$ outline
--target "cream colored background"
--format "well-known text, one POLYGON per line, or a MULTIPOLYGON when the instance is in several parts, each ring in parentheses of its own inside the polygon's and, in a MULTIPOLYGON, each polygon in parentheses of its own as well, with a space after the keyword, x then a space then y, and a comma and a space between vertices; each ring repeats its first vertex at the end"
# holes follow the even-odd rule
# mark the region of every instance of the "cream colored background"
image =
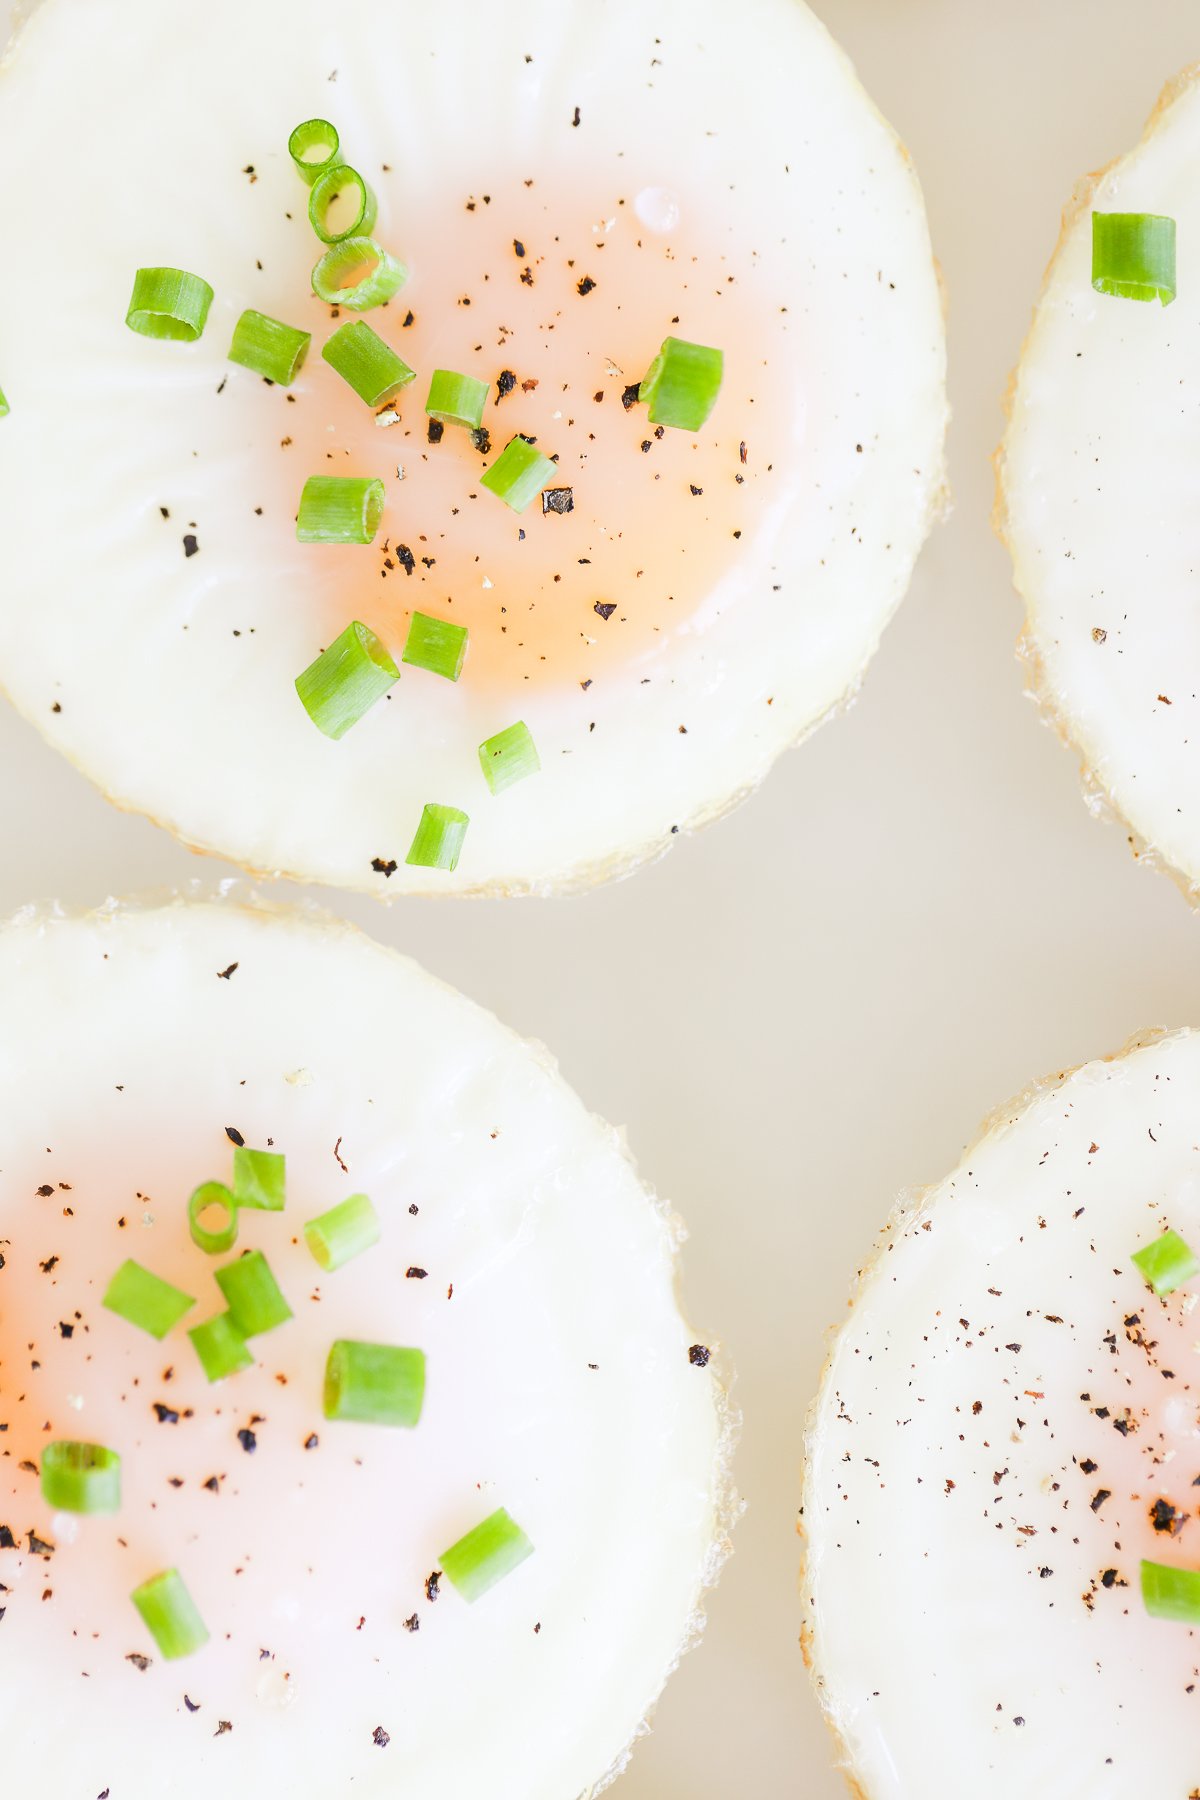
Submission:
MULTIPOLYGON (((988 526, 1001 397, 1073 179, 1131 145, 1164 80, 1200 52, 1200 17, 1188 0, 820 0, 817 9, 855 57, 865 84, 913 151, 950 297, 953 517, 935 536, 856 707, 791 757, 743 810, 624 885, 562 903, 340 904, 343 911, 557 1050, 566 1074, 595 1109, 626 1125, 644 1172, 690 1219, 686 1290, 696 1327, 725 1339, 737 1363, 745 1427, 739 1478, 750 1505, 701 1650, 680 1669, 619 1793, 622 1800, 715 1800, 752 1794, 831 1800, 842 1793, 799 1657, 795 1522, 803 1414, 849 1280, 900 1186, 941 1176, 993 1106, 1034 1076, 1115 1047, 1144 1023, 1200 1023, 1199 925, 1169 881, 1133 865, 1119 830, 1091 822, 1082 806, 1071 759, 1036 721, 1011 650, 1019 618, 1005 557, 988 526)), ((143 821, 119 816, 6 709, 0 710, 0 913, 36 897, 90 905, 106 895, 225 871, 196 861, 143 821)), ((84 468, 66 474, 63 541, 48 547, 65 581, 87 582, 87 545, 70 541, 70 481, 88 479, 84 468)))

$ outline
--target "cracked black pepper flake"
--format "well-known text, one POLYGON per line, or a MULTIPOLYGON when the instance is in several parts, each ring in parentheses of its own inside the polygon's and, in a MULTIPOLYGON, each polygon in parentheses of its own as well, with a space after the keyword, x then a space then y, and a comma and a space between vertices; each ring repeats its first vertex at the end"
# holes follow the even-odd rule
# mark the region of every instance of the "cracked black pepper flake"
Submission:
POLYGON ((217 973, 219 979, 230 980, 234 972, 238 969, 239 963, 235 961, 217 973))
POLYGON ((557 487, 543 490, 541 498, 543 514, 565 514, 574 510, 573 487, 557 487))
POLYGON ((197 538, 193 533, 184 534, 183 542, 185 558, 190 558, 198 552, 199 547, 197 538))
POLYGON ((224 1128, 227 1136, 232 1143, 238 1147, 244 1147, 245 1140, 241 1132, 234 1127, 228 1125, 224 1128))
POLYGON ((694 1344, 689 1347, 688 1354, 689 1362, 694 1366, 703 1368, 709 1364, 711 1352, 708 1347, 698 1344, 694 1344))
POLYGON ((689 485, 691 496, 696 497, 703 495, 703 488, 691 483, 689 485))
POLYGON ((419 1616, 415 1613, 403 1621, 403 1625, 405 1630, 411 1633, 415 1633, 419 1630, 420 1626, 419 1616))
POLYGON ((152 1666, 152 1659, 144 1654, 135 1652, 127 1653, 125 1659, 141 1672, 144 1672, 152 1666))
POLYGON ((409 1266, 406 1271, 406 1279, 414 1279, 423 1280, 427 1278, 427 1270, 417 1266, 409 1266))
POLYGON ((473 446, 483 455, 490 454, 491 446, 490 434, 487 427, 482 426, 472 430, 470 434, 473 446))
POLYGON ((427 439, 430 444, 440 443, 444 434, 444 422, 430 417, 427 424, 427 439))
POLYGON ((518 260, 524 260, 526 255, 526 249, 524 244, 521 240, 514 238, 513 243, 513 251, 518 260))
POLYGON ((580 108, 577 104, 574 109, 572 120, 571 122, 573 127, 578 127, 581 122, 581 112, 580 108))
POLYGON ((373 1731, 372 1736, 374 1744, 378 1747, 386 1747, 390 1742, 390 1734, 381 1726, 376 1726, 373 1731))
POLYGON ((582 296, 586 296, 596 288, 598 284, 589 274, 580 279, 577 284, 577 292, 582 296))
POLYGON ((37 1188, 36 1192, 39 1197, 49 1197, 53 1195, 55 1190, 52 1184, 43 1184, 37 1188))
POLYGON ((439 1584, 442 1577, 442 1571, 434 1571, 427 1577, 424 1585, 427 1601, 434 1602, 439 1598, 439 1584))
POLYGON ((385 859, 377 856, 371 859, 371 866, 374 871, 381 874, 388 878, 395 872, 398 865, 395 859, 385 859))
POLYGON ((1111 1497, 1111 1490, 1100 1488, 1095 1493, 1090 1503, 1091 1511, 1098 1512, 1108 1498, 1111 1497))
POLYGON ((249 1428, 240 1428, 237 1433, 237 1438, 243 1449, 248 1455, 254 1453, 257 1447, 257 1440, 255 1432, 249 1428))
POLYGON ((180 1413, 162 1402, 155 1402, 153 1406, 153 1410, 159 1423, 168 1423, 172 1425, 178 1425, 180 1418, 180 1413))
POLYGON ((515 373, 509 369, 501 370, 496 382, 497 392, 496 403, 514 390, 517 384, 517 379, 515 373))
POLYGON ((217 1729, 213 1737, 232 1732, 233 1726, 231 1722, 226 1720, 219 1720, 217 1729))
POLYGON ((409 547, 404 544, 398 544, 396 548, 396 556, 407 575, 411 576, 415 568, 415 558, 409 547))
POLYGON ((49 1556, 54 1553, 54 1546, 38 1537, 31 1528, 27 1533, 29 1553, 33 1555, 49 1556))
POLYGON ((67 1322, 60 1321, 58 1328, 63 1339, 71 1339, 74 1334, 74 1325, 67 1322))
POLYGON ((1158 1497, 1150 1508, 1150 1520, 1155 1532, 1176 1535, 1186 1521, 1188 1516, 1174 1506, 1170 1500, 1158 1497))
POLYGON ((621 398, 624 409, 628 410, 638 403, 640 396, 640 382, 625 386, 621 398))
POLYGON ((6 1525, 0 1525, 0 1549, 17 1549, 17 1542, 10 1528, 6 1525))
POLYGON ((317 1449, 319 1445, 319 1436, 314 1432, 309 1434, 304 1443, 305 1451, 317 1449))
POLYGON ((200 1703, 196 1703, 191 1700, 188 1694, 184 1693, 183 1698, 185 1706, 190 1713, 194 1713, 200 1710, 200 1703))

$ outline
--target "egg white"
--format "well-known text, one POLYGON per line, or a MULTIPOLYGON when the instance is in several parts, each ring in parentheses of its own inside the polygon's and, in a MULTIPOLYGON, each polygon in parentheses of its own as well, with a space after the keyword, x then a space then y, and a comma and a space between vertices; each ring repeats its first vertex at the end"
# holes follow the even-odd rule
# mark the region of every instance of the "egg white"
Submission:
POLYGON ((0 1720, 6 1792, 185 1800, 270 1786, 289 1794, 557 1800, 597 1791, 619 1767, 668 1673, 701 1624, 700 1597, 725 1553, 731 1420, 711 1364, 695 1356, 674 1295, 679 1224, 640 1184, 618 1135, 585 1112, 547 1056, 403 959, 324 917, 222 899, 68 917, 32 912, 0 932, 0 1426, 0 1518, 16 1545, 0 1551, 0 1720), (229 1128, 287 1155, 287 1210, 243 1216, 239 1247, 261 1247, 297 1316, 254 1344, 255 1368, 209 1387, 185 1331, 221 1307, 211 1261, 188 1241, 186 1198, 198 1180, 229 1178, 229 1128), (322 1415, 322 1369, 335 1336, 419 1346, 427 1355, 426 1405, 413 1431, 329 1422, 322 1415), (41 1498, 36 1465, 49 1437, 103 1442, 123 1456, 124 1505, 114 1518, 55 1515, 41 1498), (500 1505, 534 1541, 534 1556, 472 1606, 444 1578, 432 1602, 425 1585, 443 1550, 500 1505), (138 1582, 178 1566, 212 1635, 187 1661, 164 1663, 128 1599, 138 1582), (194 1312, 160 1344, 101 1306, 110 1275, 129 1256, 198 1298, 194 1312), (303 1244, 302 1221, 363 1190, 382 1216, 381 1243, 334 1274, 323 1274, 303 1244))
POLYGON ((1200 94, 1193 71, 1167 88, 1139 146, 1076 189, 1014 379, 1008 430, 999 458, 998 526, 1008 545, 1027 614, 1020 646, 1033 692, 1049 721, 1079 756, 1089 803, 1123 822, 1137 854, 1168 869, 1194 901, 1200 878, 1200 816, 1193 765, 1200 701, 1191 673, 1200 655, 1200 623, 1194 603, 1200 534, 1190 483, 1198 421, 1195 375, 1200 309, 1200 209, 1192 176, 1200 146, 1200 94), (1164 213, 1177 221, 1177 298, 1166 307, 1102 295, 1091 287, 1092 214, 1113 211, 1164 213))
POLYGON ((1068 1800, 1187 1796, 1200 1784, 1194 1717, 1200 1641, 1189 1626, 1148 1617, 1139 1592, 1140 1559, 1200 1567, 1200 1399, 1195 1282, 1160 1301, 1146 1284, 1131 1255, 1168 1227, 1200 1244, 1200 1032, 1138 1039, 1125 1053, 1047 1080, 999 1111, 944 1182, 902 1200, 855 1287, 849 1315, 836 1335, 809 1423, 803 1509, 805 1650, 851 1786, 868 1800, 949 1800, 967 1790, 985 1800, 1025 1793, 1068 1800), (1179 1513, 1182 1529, 1154 1527, 1156 1501, 1179 1513))
MULTIPOLYGON (((0 684, 41 731, 122 806, 154 815, 189 844, 250 866, 374 892, 519 892, 578 886, 626 871, 749 792, 775 759, 852 693, 905 586, 943 490, 944 340, 940 297, 919 186, 907 157, 819 22, 796 0, 749 0, 735 9, 683 0, 417 4, 371 0, 212 0, 192 11, 145 0, 41 0, 0 75, 0 157, 37 175, 11 185, 8 235, 44 274, 34 306, 22 281, 0 292, 0 371, 13 410, 0 431, 6 527, 0 606, 0 684), (315 731, 296 700, 293 678, 359 608, 352 585, 370 552, 319 552, 295 544, 290 520, 306 469, 294 462, 260 517, 253 502, 297 416, 349 404, 318 355, 330 318, 307 292, 315 246, 285 147, 290 127, 310 114, 332 117, 380 193, 379 239, 412 263, 414 288, 436 264, 436 234, 413 231, 418 208, 449 219, 493 183, 607 184, 615 229, 659 234, 685 266, 697 245, 755 302, 726 301, 728 376, 711 425, 751 439, 745 484, 768 481, 748 384, 790 419, 765 518, 687 620, 617 677, 492 687, 466 670, 457 688, 409 669, 389 700, 335 745, 315 731), (124 328, 133 270, 168 263, 202 273, 218 294, 199 345, 152 345, 124 328), (247 305, 315 330, 295 407, 225 361, 233 321, 247 305), (543 772, 494 800, 480 776, 476 745, 520 716, 530 725, 543 772), (472 820, 456 873, 406 868, 404 858, 425 801, 461 806, 472 820), (200 553, 185 559, 180 538, 196 522, 200 553)), ((587 345, 612 413, 673 322, 639 315, 636 289, 622 297, 620 341, 587 345)), ((388 477, 386 532, 415 541, 423 528, 413 483, 393 480, 394 437, 365 422, 346 471, 388 477)), ((672 432, 654 464, 682 492, 691 440, 672 432)), ((656 513, 644 507, 607 527, 656 537, 656 513)), ((419 425, 427 366, 400 408, 419 425)), ((635 466, 645 416, 630 416, 628 454, 635 466)), ((405 293, 374 324, 392 334, 405 293)), ((721 491, 737 499, 735 455, 721 491)), ((524 595, 496 595, 520 618, 524 595)))

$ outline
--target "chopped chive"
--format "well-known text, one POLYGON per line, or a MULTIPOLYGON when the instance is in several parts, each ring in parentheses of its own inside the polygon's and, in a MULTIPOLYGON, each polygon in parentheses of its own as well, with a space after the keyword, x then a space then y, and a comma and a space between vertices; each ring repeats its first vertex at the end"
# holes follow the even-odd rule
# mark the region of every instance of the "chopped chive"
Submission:
POLYGON ((227 1302, 231 1321, 242 1337, 248 1339, 268 1332, 285 1323, 294 1316, 262 1252, 255 1250, 216 1271, 215 1278, 227 1302))
POLYGON ((209 1639, 209 1633, 178 1571, 173 1569, 157 1574, 133 1591, 131 1598, 164 1660, 176 1660, 197 1651, 209 1639))
POLYGON ((331 123, 322 119, 310 119, 299 124, 291 133, 288 140, 288 150, 297 171, 303 181, 310 186, 323 174, 341 162, 339 133, 331 123))
POLYGON ((310 222, 318 238, 325 244, 339 244, 350 237, 368 237, 374 225, 377 211, 376 195, 359 172, 347 164, 343 163, 320 172, 312 186, 309 203, 310 222), (332 229, 330 221, 330 212, 343 193, 350 195, 351 210, 349 221, 343 229, 332 229))
POLYGON ((378 531, 384 507, 384 486, 380 478, 309 476, 302 491, 297 518, 297 539, 303 543, 369 545, 378 531))
POLYGON ((425 410, 429 416, 440 421, 458 423, 473 429, 480 427, 486 402, 490 391, 488 383, 468 375, 443 369, 435 369, 432 375, 425 410))
POLYGON ((1144 1605, 1149 1616, 1190 1624, 1200 1624, 1200 1571, 1171 1566, 1148 1560, 1141 1560, 1141 1588, 1144 1605))
POLYGON ((519 721, 484 741, 478 748, 479 762, 493 795, 500 793, 541 769, 540 759, 531 734, 524 721, 519 721))
POLYGON ((230 360, 285 388, 290 386, 303 364, 311 341, 311 333, 287 325, 259 312, 249 309, 242 313, 236 325, 228 355, 230 360))
POLYGON ((1156 1294, 1160 1296, 1167 1296, 1200 1271, 1200 1262, 1185 1240, 1175 1230, 1167 1230, 1157 1239, 1132 1254, 1132 1259, 1156 1294))
POLYGON ((284 1211, 286 1192, 286 1158, 282 1153, 266 1150, 258 1150, 243 1145, 234 1147, 233 1168, 233 1196, 238 1207, 266 1211, 284 1211))
POLYGON ((339 739, 393 686, 401 673, 376 635, 365 625, 355 620, 295 679, 296 692, 313 722, 328 738, 339 739))
POLYGON ((1146 302, 1158 299, 1164 307, 1176 298, 1176 221, 1172 217, 1139 213, 1092 213, 1092 287, 1103 294, 1146 302))
POLYGON ((423 1404, 425 1377, 425 1356, 422 1350, 348 1340, 335 1340, 330 1350, 326 1367, 324 1390, 324 1414, 327 1419, 412 1428, 419 1422, 423 1404))
POLYGON ((418 827, 406 858, 406 865, 444 869, 452 873, 457 866, 470 817, 459 809, 435 803, 426 803, 418 827))
POLYGON ((319 260, 312 271, 312 286, 314 294, 325 303, 363 312, 388 300, 402 287, 408 276, 407 268, 368 236, 354 236, 332 245, 319 260))
POLYGON ((188 1221, 191 1238, 198 1248, 210 1255, 221 1254, 231 1249, 236 1242, 238 1234, 238 1212, 234 1196, 222 1182, 209 1181, 196 1188, 188 1201, 188 1221), (203 1216, 213 1210, 220 1210, 225 1216, 225 1224, 219 1228, 207 1227, 202 1223, 203 1216))
POLYGON ((377 1243, 381 1234, 380 1220, 371 1200, 363 1193, 348 1198, 307 1223, 304 1227, 305 1240, 311 1253, 322 1269, 332 1272, 377 1243))
POLYGON ((639 399, 648 404, 650 423, 692 431, 698 431, 709 417, 717 398, 723 378, 723 354, 721 350, 668 336, 640 385, 639 399))
POLYGON ((467 1601, 473 1603, 534 1553, 534 1545, 504 1508, 499 1508, 442 1554, 438 1559, 444 1574, 467 1601))
POLYGON ((367 405, 378 408, 393 400, 403 387, 415 379, 415 373, 391 347, 363 319, 342 323, 323 347, 321 355, 367 405))
POLYGON ((58 1440, 45 1444, 41 1457, 41 1491, 46 1503, 57 1510, 83 1514, 111 1514, 119 1511, 121 1500, 121 1459, 117 1453, 105 1447, 87 1442, 58 1440))
POLYGON ((523 437, 513 437, 489 468, 480 477, 480 484, 495 494, 517 513, 523 513, 557 472, 557 465, 523 437))
POLYGON ((194 1299, 131 1259, 123 1263, 111 1279, 102 1303, 104 1307, 161 1341, 195 1304, 194 1299))
POLYGON ((424 669, 456 682, 461 672, 467 649, 468 629, 464 626, 414 611, 402 657, 404 663, 424 669))
POLYGON ((189 1330, 188 1334, 207 1378, 210 1383, 227 1378, 252 1366, 255 1359, 228 1311, 214 1316, 189 1330))
POLYGON ((194 342, 202 335, 213 296, 213 289, 200 277, 178 269, 163 267, 137 269, 126 321, 130 329, 150 338, 194 342))
POLYGON ((8 415, 10 411, 10 407, 2 390, 0 390, 0 418, 8 415))

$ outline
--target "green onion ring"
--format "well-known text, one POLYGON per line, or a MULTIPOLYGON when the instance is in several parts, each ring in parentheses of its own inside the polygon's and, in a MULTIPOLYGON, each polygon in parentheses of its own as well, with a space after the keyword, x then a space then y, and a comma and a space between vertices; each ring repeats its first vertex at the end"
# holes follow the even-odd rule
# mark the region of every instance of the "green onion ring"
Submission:
POLYGON ((348 238, 330 247, 314 267, 312 274, 312 291, 322 302, 362 312, 390 300, 408 278, 407 268, 368 236, 348 238))

